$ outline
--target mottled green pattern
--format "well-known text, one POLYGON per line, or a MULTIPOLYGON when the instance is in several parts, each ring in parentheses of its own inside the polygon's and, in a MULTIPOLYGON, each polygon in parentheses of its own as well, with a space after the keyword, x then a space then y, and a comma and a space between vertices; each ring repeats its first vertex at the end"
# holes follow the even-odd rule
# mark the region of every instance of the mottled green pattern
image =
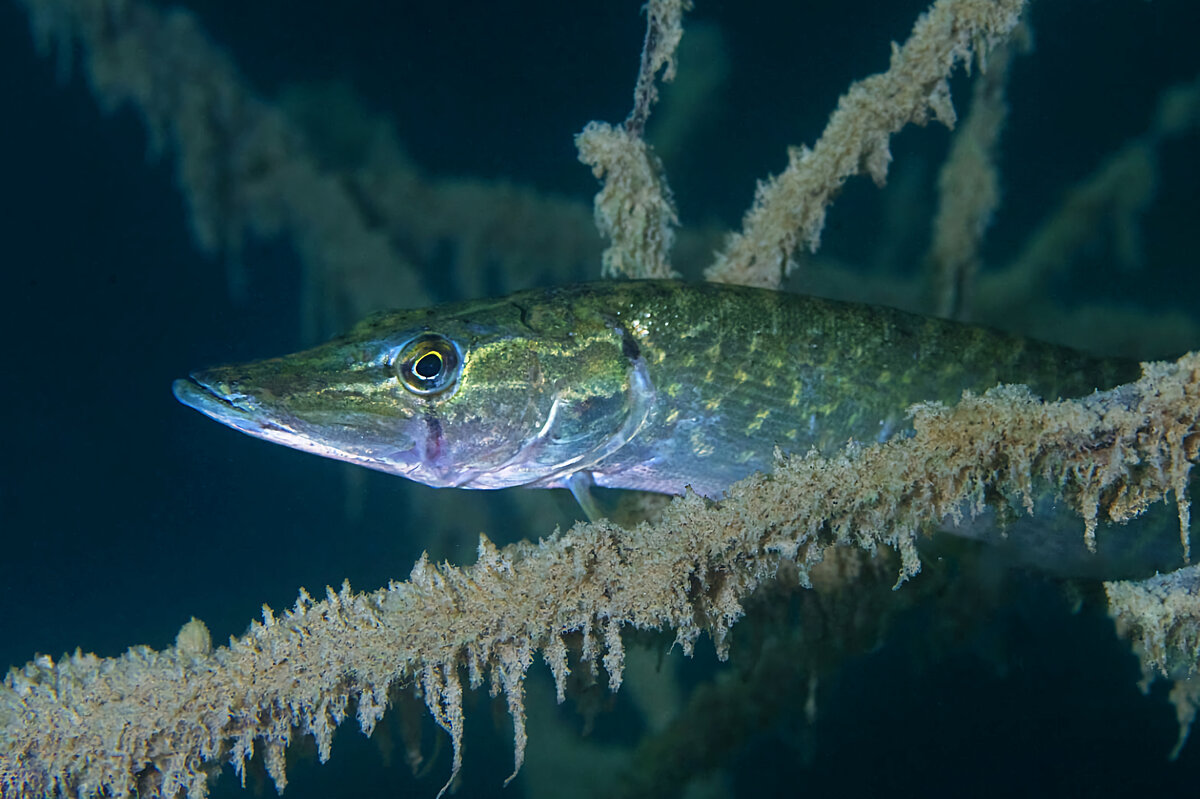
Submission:
POLYGON ((1137 363, 1092 358, 1080 352, 992 331, 879 307, 842 303, 792 294, 723 285, 648 281, 633 283, 588 285, 572 290, 569 301, 601 307, 636 337, 657 392, 654 415, 635 441, 605 465, 597 482, 616 487, 677 491, 687 483, 700 493, 713 494, 751 471, 770 469, 775 446, 787 452, 804 452, 814 447, 827 453, 853 439, 872 444, 907 428, 906 408, 923 400, 957 401, 964 389, 982 391, 998 383, 1024 383, 1046 398, 1077 396, 1138 377, 1137 363))
POLYGON ((714 497, 740 477, 771 468, 775 450, 832 452, 852 440, 873 444, 907 429, 906 408, 923 400, 957 401, 964 389, 982 391, 999 383, 1024 383, 1046 398, 1076 396, 1138 377, 1136 363, 1097 360, 1072 350, 899 311, 742 287, 662 281, 605 282, 522 292, 506 298, 376 315, 331 343, 296 355, 205 372, 175 386, 181 400, 251 435, 441 486, 496 488, 515 485, 560 486, 575 475, 589 476, 602 486, 680 493, 687 486, 714 497), (418 397, 397 378, 396 360, 415 336, 443 336, 462 352, 462 370, 443 393, 418 397))

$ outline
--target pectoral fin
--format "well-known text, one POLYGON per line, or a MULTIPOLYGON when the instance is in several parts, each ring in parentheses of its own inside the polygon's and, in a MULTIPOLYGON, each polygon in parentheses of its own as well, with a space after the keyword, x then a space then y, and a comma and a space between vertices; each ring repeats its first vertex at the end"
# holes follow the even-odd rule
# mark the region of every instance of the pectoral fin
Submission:
POLYGON ((564 483, 578 503, 590 522, 605 518, 591 491, 595 484, 592 474, 587 471, 576 471, 565 478, 564 483))

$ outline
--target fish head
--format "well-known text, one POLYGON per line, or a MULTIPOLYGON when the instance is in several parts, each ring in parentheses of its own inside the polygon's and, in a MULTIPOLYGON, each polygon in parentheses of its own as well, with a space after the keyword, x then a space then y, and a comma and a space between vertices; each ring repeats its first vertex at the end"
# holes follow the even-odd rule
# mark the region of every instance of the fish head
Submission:
POLYGON ((281 357, 200 371, 173 384, 178 400, 241 432, 286 446, 396 474, 430 485, 491 489, 515 485, 557 485, 582 464, 596 461, 645 418, 647 380, 638 376, 625 333, 604 319, 557 304, 531 306, 513 300, 483 301, 431 309, 384 312, 368 318, 346 334, 316 348, 281 357))

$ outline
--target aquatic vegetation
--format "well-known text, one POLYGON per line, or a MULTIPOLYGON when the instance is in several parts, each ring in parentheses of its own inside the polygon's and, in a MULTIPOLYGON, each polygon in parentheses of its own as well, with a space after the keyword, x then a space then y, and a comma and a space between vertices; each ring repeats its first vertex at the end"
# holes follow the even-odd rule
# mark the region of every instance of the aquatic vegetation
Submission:
MULTIPOLYGON (((1019 515, 1047 485, 1080 516, 1078 540, 1135 533, 1119 524, 1164 499, 1174 502, 1187 552, 1187 485, 1200 415, 1200 360, 1189 354, 1173 362, 1148 364, 1142 379, 1084 399, 1046 403, 1020 387, 1001 387, 949 407, 927 403, 914 409, 914 437, 825 455, 781 459, 770 474, 747 478, 717 504, 692 495, 676 499, 653 522, 580 524, 562 533, 527 529, 528 539, 501 548, 481 537, 474 566, 419 560, 406 581, 362 594, 345 586, 317 600, 305 594, 285 613, 270 611, 227 646, 214 646, 202 623, 189 622, 166 651, 136 646, 119 658, 41 656, 10 673, 0 694, 0 786, 6 795, 206 794, 210 777, 229 761, 244 775, 256 750, 279 789, 286 784, 284 750, 298 735, 313 736, 321 759, 328 757, 334 728, 353 712, 364 732, 373 731, 387 707, 415 693, 453 743, 450 782, 462 764, 466 689, 487 686, 511 714, 518 770, 528 745, 526 675, 539 658, 548 664, 559 699, 569 692, 571 676, 602 669, 613 692, 624 683, 630 658, 626 639, 644 629, 667 629, 686 652, 706 633, 722 657, 730 656, 730 635, 755 590, 782 570, 819 585, 817 570, 843 550, 898 553, 887 583, 910 581, 921 570, 920 534, 944 518, 1000 507, 1019 515)), ((107 104, 135 103, 159 144, 178 151, 181 180, 198 241, 228 254, 235 287, 252 266, 239 255, 244 231, 288 236, 309 260, 309 329, 327 330, 366 310, 386 285, 417 305, 428 299, 419 272, 388 246, 397 231, 459 230, 464 241, 491 228, 476 208, 507 204, 503 214, 536 216, 561 238, 537 243, 567 270, 582 262, 624 275, 683 271, 688 245, 660 165, 642 137, 658 70, 670 70, 681 4, 651 3, 648 44, 629 122, 588 127, 579 149, 605 183, 594 211, 609 239, 607 251, 575 234, 588 215, 517 191, 445 182, 427 185, 385 144, 376 156, 394 168, 332 181, 283 113, 245 89, 227 57, 204 40, 193 17, 129 2, 98 2, 81 11, 66 3, 29 3, 35 31, 67 50, 78 45, 98 96, 107 104), (176 57, 207 78, 187 85, 184 101, 156 83, 146 61, 176 57), (244 125, 227 182, 215 181, 205 157, 234 125, 244 125), (410 206, 386 232, 362 221, 395 206, 410 206)), ((763 183, 742 231, 727 241, 710 277, 777 286, 821 236, 827 206, 853 173, 884 180, 890 159, 889 136, 909 121, 954 120, 946 75, 957 66, 975 65, 1016 26, 1022 2, 939 0, 893 55, 893 71, 852 86, 818 144, 791 152, 784 173, 763 183)), ((949 291, 943 310, 982 320, 1020 306, 1035 317, 1050 263, 1078 245, 1071 232, 1093 223, 1114 180, 1097 180, 1079 188, 1024 257, 990 276, 972 267, 986 206, 960 226, 969 242, 938 268, 949 291)), ((1186 695, 1195 642, 1183 572, 1172 581, 1108 590, 1135 597, 1115 611, 1153 669, 1162 669, 1186 695)), ((1186 86, 1167 93, 1151 135, 1121 164, 1144 163, 1158 142, 1200 119, 1186 86)), ((494 232, 486 245, 515 274, 532 262, 520 243, 494 232)))

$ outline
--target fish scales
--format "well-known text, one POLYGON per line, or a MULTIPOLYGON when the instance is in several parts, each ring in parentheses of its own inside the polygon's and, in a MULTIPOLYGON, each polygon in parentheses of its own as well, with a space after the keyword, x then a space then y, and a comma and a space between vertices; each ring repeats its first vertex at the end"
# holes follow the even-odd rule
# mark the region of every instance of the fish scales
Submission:
POLYGON ((607 281, 522 292, 509 297, 377 314, 330 343, 285 357, 198 372, 174 385, 179 400, 250 435, 438 486, 496 488, 522 486, 586 488, 588 484, 680 494, 686 487, 717 498, 732 482, 773 465, 774 452, 836 451, 851 441, 876 443, 911 429, 905 409, 921 400, 956 401, 964 390, 982 391, 999 383, 1022 383, 1046 398, 1077 396, 1133 379, 1140 373, 1136 362, 1093 358, 1077 351, 980 328, 888 309, 744 287, 669 281, 607 281))
POLYGON ((852 439, 871 444, 911 429, 905 410, 920 400, 957 401, 964 390, 982 391, 999 383, 1022 383, 1046 398, 1082 395, 1138 377, 1136 362, 1094 358, 1078 351, 989 330, 880 307, 838 302, 800 295, 723 285, 641 282, 584 288, 578 300, 606 307, 635 334, 657 392, 655 410, 638 436, 608 460, 596 481, 602 485, 678 493, 686 483, 700 494, 715 496, 738 478, 771 468, 776 446, 785 452, 836 451, 852 439))

